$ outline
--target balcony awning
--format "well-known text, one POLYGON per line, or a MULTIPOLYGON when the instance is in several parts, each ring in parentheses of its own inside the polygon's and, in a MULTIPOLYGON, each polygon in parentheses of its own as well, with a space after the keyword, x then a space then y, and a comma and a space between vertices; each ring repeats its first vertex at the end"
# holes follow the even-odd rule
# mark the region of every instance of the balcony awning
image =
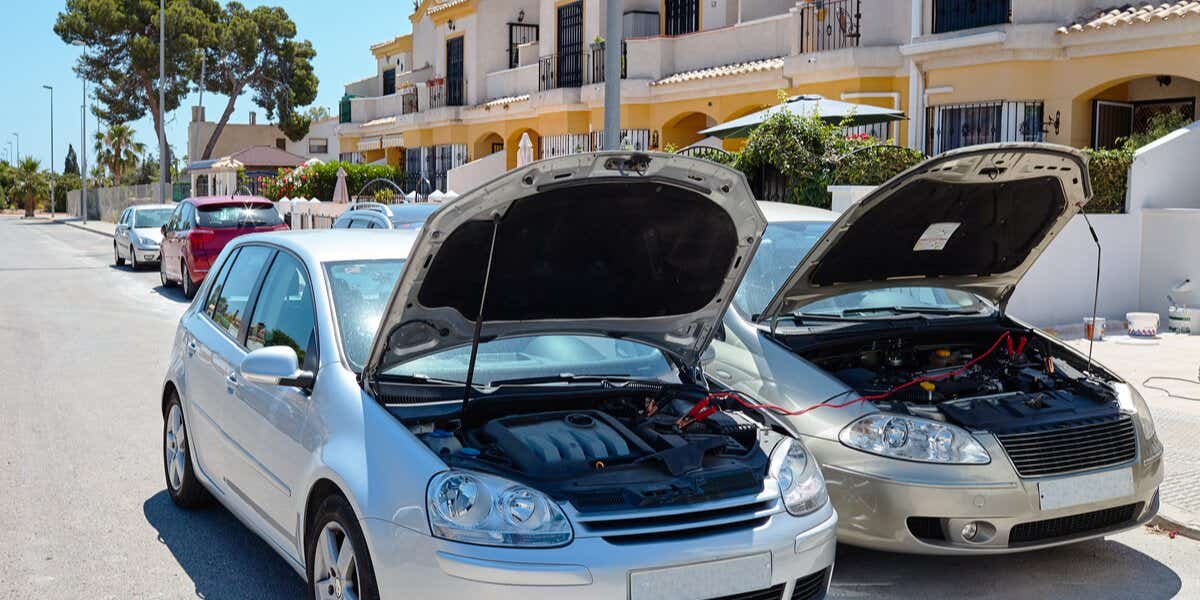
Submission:
POLYGON ((357 149, 360 151, 374 150, 378 150, 382 148, 382 139, 379 137, 372 137, 360 139, 357 145, 357 149))
POLYGON ((746 137, 755 129, 772 115, 784 111, 806 116, 816 114, 824 121, 836 124, 848 119, 848 126, 869 125, 904 120, 908 117, 901 111, 828 99, 818 95, 801 95, 789 99, 785 102, 700 131, 700 135, 713 136, 724 139, 746 137))
POLYGON ((382 148, 395 148, 404 147, 404 143, 403 134, 392 134, 388 135, 382 136, 382 148))

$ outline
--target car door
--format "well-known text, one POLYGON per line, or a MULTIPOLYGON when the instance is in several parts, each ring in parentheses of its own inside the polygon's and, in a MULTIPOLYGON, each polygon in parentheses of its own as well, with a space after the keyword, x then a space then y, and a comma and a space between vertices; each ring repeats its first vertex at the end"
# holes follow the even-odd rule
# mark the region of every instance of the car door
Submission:
MULTIPOLYGON (((229 479, 255 504, 256 512, 264 519, 281 546, 299 551, 295 493, 304 493, 298 484, 308 463, 308 454, 302 443, 311 396, 299 387, 257 384, 241 379, 237 383, 235 397, 226 414, 237 439, 244 440, 243 447, 249 459, 240 464, 229 479)), ((263 281, 248 322, 245 349, 249 351, 271 346, 288 346, 296 352, 302 369, 316 373, 319 360, 313 295, 309 275, 299 259, 285 250, 279 250, 263 281)))
POLYGON ((245 314, 262 275, 275 252, 273 248, 260 245, 246 245, 237 249, 235 255, 231 255, 212 286, 202 310, 197 310, 195 322, 189 328, 194 338, 188 341, 195 362, 189 372, 193 376, 189 386, 194 390, 192 400, 200 415, 213 428, 213 439, 208 448, 207 474, 224 489, 229 489, 230 475, 238 470, 244 458, 242 449, 246 441, 237 437, 238 427, 230 418, 228 408, 234 401, 238 381, 236 371, 245 353, 243 344, 245 314))
POLYGON ((130 242, 130 232, 132 225, 132 220, 133 208, 127 208, 122 214, 114 231, 114 241, 117 255, 131 260, 132 256, 126 256, 126 251, 128 250, 130 242))
POLYGON ((161 268, 166 275, 173 278, 177 278, 179 259, 178 241, 177 230, 184 207, 188 204, 184 202, 177 206, 164 228, 163 239, 160 245, 160 252, 161 268))
POLYGON ((195 207, 189 203, 182 204, 174 235, 177 256, 173 262, 173 273, 182 283, 183 271, 183 265, 190 253, 190 241, 189 234, 195 225, 195 207))

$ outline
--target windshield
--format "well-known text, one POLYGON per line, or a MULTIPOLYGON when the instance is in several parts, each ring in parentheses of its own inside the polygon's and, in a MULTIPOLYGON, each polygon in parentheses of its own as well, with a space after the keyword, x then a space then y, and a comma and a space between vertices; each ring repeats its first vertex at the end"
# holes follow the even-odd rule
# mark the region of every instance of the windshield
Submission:
POLYGON ((354 261, 327 263, 325 267, 333 299, 335 317, 337 322, 344 354, 354 371, 360 371, 370 351, 372 341, 381 321, 384 310, 404 264, 403 258, 390 260, 354 261))
POLYGON ((174 211, 170 208, 163 208, 159 209, 143 209, 134 211, 134 228, 161 228, 170 218, 174 211))
POLYGON ((232 205, 198 206, 198 225, 202 227, 217 228, 247 226, 270 226, 282 224, 282 219, 273 206, 261 204, 230 204, 232 205))
MULTIPOLYGON (((578 376, 595 375, 679 383, 678 373, 664 353, 653 347, 633 341, 586 335, 540 335, 488 341, 480 344, 473 382, 482 384, 507 380, 552 377, 567 374, 578 376)), ((470 345, 431 354, 387 369, 383 374, 424 377, 461 382, 465 381, 470 357, 470 345)))
POLYGON ((931 287, 890 287, 850 293, 821 300, 802 307, 800 314, 845 317, 866 314, 885 318, 895 314, 918 313, 925 311, 932 313, 973 314, 990 312, 990 307, 973 294, 959 290, 931 287))
POLYGON ((832 223, 826 222, 777 222, 769 225, 766 229, 761 243, 733 300, 734 307, 743 314, 750 317, 761 314, 767 305, 812 247, 824 234, 832 223))

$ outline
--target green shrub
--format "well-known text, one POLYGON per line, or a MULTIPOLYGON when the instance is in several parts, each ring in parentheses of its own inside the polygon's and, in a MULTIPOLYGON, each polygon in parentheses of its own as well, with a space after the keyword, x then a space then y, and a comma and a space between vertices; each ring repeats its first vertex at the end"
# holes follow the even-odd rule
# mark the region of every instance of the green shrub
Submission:
POLYGON ((313 166, 294 173, 289 169, 282 169, 278 177, 264 182, 262 194, 273 201, 283 197, 293 198, 297 197, 314 198, 323 201, 331 201, 337 181, 337 172, 339 168, 345 168, 348 194, 354 196, 370 181, 383 178, 402 186, 404 179, 403 168, 379 165, 355 164, 335 161, 313 166))
POLYGON ((1128 173, 1134 157, 1133 149, 1129 148, 1099 150, 1089 149, 1084 150, 1089 157, 1089 171, 1093 195, 1092 200, 1084 207, 1087 213, 1121 213, 1125 211, 1125 203, 1128 185, 1128 173))
POLYGON ((862 146, 841 157, 838 161, 838 167, 833 179, 833 185, 851 185, 878 186, 904 171, 922 162, 925 158, 923 153, 915 149, 878 142, 875 138, 859 138, 858 143, 872 144, 862 146))

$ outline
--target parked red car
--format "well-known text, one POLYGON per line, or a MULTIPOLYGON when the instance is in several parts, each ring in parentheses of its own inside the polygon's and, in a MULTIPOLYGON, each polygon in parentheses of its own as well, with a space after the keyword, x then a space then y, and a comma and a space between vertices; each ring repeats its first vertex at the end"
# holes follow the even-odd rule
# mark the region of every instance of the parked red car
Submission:
POLYGON ((288 229, 271 201, 261 197, 241 196, 221 196, 215 197, 190 198, 179 203, 167 224, 163 226, 163 239, 161 245, 160 276, 163 286, 170 287, 180 283, 187 298, 192 298, 209 270, 211 264, 229 241, 236 237, 250 233, 288 229))

